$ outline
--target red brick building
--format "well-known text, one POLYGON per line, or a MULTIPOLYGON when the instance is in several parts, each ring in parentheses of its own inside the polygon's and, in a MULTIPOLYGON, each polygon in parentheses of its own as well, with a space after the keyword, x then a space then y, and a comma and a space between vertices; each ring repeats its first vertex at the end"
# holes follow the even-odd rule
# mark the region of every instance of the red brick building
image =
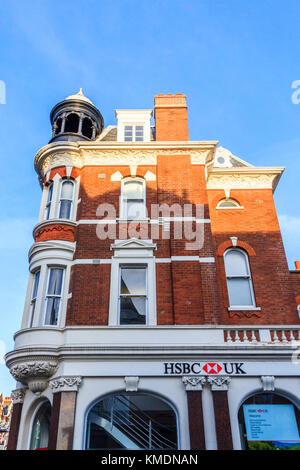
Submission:
POLYGON ((33 229, 34 243, 29 252, 30 277, 21 329, 16 333, 14 350, 6 355, 6 362, 17 383, 9 449, 246 449, 258 441, 289 446, 299 444, 299 375, 298 356, 299 338, 300 270, 289 271, 272 194, 284 169, 280 167, 256 167, 235 156, 216 141, 189 141, 186 98, 181 94, 156 95, 153 110, 116 110, 116 124, 105 127, 101 112, 80 92, 57 104, 51 112, 53 138, 36 155, 35 164, 42 190, 42 200, 38 223, 33 229), (280 432, 273 426, 267 440, 264 428, 256 436, 248 420, 249 405, 266 410, 276 420, 292 422, 280 432))

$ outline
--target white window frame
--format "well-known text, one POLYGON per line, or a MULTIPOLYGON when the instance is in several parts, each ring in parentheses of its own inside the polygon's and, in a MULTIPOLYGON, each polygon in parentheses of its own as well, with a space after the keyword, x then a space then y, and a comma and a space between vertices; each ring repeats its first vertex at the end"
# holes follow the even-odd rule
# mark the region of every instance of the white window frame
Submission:
POLYGON ((257 308, 255 298, 251 273, 248 255, 243 249, 235 248, 230 248, 225 251, 223 256, 224 260, 224 264, 226 279, 227 290, 228 294, 229 306, 229 310, 260 310, 260 308, 257 308), (229 285, 228 280, 233 278, 244 279, 249 279, 249 290, 252 301, 252 304, 248 305, 232 305, 230 302, 229 289, 229 285), (247 276, 242 275, 232 276, 227 276, 226 263, 226 256, 231 252, 238 252, 242 254, 246 260, 246 264, 248 272, 247 276))
POLYGON ((41 282, 41 269, 37 269, 36 271, 32 273, 33 277, 31 288, 31 294, 29 311, 28 324, 28 328, 30 328, 33 326, 34 318, 37 308, 37 301, 39 297, 40 286, 41 282), (37 291, 36 289, 37 279, 38 274, 39 276, 38 280, 37 291), (34 297, 35 292, 36 291, 36 294, 34 297))
POLYGON ((73 220, 74 204, 74 198, 76 190, 76 185, 75 180, 74 180, 70 178, 65 178, 61 180, 60 187, 60 191, 58 209, 58 218, 64 220, 73 220), (70 202, 71 204, 70 215, 68 219, 63 219, 65 218, 60 217, 61 206, 64 201, 70 202), (62 198, 63 186, 64 182, 65 184, 67 182, 71 182, 73 187, 72 193, 72 197, 73 198, 69 199, 62 198))
POLYGON ((118 324, 122 326, 130 326, 133 324, 125 324, 121 325, 121 298, 124 297, 145 297, 145 323, 143 324, 137 324, 134 326, 145 326, 147 325, 148 313, 148 301, 149 303, 148 294, 148 266, 143 264, 138 263, 134 264, 135 263, 132 263, 128 264, 119 264, 119 272, 118 295, 118 324), (145 289, 146 293, 145 295, 141 295, 121 294, 121 274, 122 268, 143 269, 145 269, 146 275, 146 282, 145 289))
POLYGON ((120 208, 120 219, 133 221, 136 220, 142 220, 146 219, 146 182, 143 178, 137 177, 127 177, 129 178, 124 178, 121 183, 121 187, 120 208), (128 218, 127 201, 133 201, 136 199, 125 199, 125 194, 124 188, 127 183, 132 182, 137 182, 135 181, 142 182, 143 186, 143 199, 140 199, 140 201, 143 201, 143 208, 144 208, 142 217, 138 219, 134 219, 128 218))
POLYGON ((144 123, 124 123, 124 142, 144 142, 145 138, 145 128, 144 123), (137 127, 142 127, 142 130, 143 134, 142 139, 138 139, 137 132, 142 132, 139 130, 137 130, 137 127), (126 135, 126 132, 128 132, 127 127, 131 127, 131 139, 128 139, 126 135))
POLYGON ((54 183, 52 182, 45 188, 47 188, 46 193, 46 201, 44 211, 44 220, 48 220, 50 219, 51 209, 53 201, 54 183), (51 190, 51 198, 49 201, 50 192, 51 190))
POLYGON ((155 258, 153 255, 153 251, 156 247, 151 240, 144 240, 131 239, 127 240, 117 240, 111 248, 115 250, 115 254, 112 259, 111 264, 110 302, 109 313, 109 326, 118 326, 121 328, 144 328, 150 326, 154 326, 157 324, 156 311, 156 271, 155 258), (146 279, 147 299, 146 322, 144 325, 138 324, 134 325, 130 324, 126 325, 120 325, 119 307, 120 279, 120 267, 132 267, 141 266, 147 269, 146 279))
POLYGON ((64 294, 65 287, 66 273, 66 266, 60 265, 49 265, 47 268, 47 274, 46 278, 45 289, 43 319, 43 326, 50 327, 59 327, 60 323, 61 314, 62 314, 64 294), (63 271, 62 278, 62 282, 61 291, 60 295, 48 295, 49 284, 50 278, 50 274, 52 269, 60 269, 63 271), (59 308, 57 316, 57 323, 55 324, 46 323, 47 307, 48 303, 48 299, 53 297, 58 298, 60 299, 59 306, 59 308))

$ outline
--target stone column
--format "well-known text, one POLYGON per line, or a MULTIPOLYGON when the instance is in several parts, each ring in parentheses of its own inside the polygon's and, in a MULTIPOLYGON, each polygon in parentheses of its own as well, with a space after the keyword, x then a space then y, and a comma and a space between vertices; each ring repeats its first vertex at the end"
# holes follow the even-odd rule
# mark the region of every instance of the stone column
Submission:
POLYGON ((230 382, 230 377, 224 376, 218 376, 212 377, 212 376, 207 378, 207 382, 211 385, 211 388, 213 396, 216 430, 218 450, 233 450, 233 445, 230 418, 229 412, 228 399, 227 392, 228 394, 228 386, 230 382))
POLYGON ((17 450, 17 444, 20 424, 23 404, 24 399, 26 391, 26 388, 20 388, 12 391, 11 396, 13 404, 12 418, 11 419, 9 435, 8 439, 7 450, 17 450))
POLYGON ((49 382, 51 388, 54 395, 50 429, 49 450, 72 450, 73 446, 74 425, 75 419, 76 398, 78 389, 82 381, 82 377, 71 377, 59 377, 54 379, 49 382))
POLYGON ((204 424, 203 419, 202 396, 202 387, 206 380, 203 376, 186 376, 182 378, 182 380, 185 386, 186 390, 188 405, 189 422, 190 440, 190 446, 191 450, 205 450, 205 443, 204 424))

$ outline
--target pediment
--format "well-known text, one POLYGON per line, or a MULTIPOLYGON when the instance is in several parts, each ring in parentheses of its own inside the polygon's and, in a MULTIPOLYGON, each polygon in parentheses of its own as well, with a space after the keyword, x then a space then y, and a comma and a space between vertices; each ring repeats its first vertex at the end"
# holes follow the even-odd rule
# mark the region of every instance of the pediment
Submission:
POLYGON ((134 238, 130 238, 132 239, 122 240, 116 240, 114 244, 111 245, 111 249, 115 249, 113 250, 120 249, 148 249, 152 250, 156 249, 156 244, 152 243, 152 240, 146 240, 134 238))

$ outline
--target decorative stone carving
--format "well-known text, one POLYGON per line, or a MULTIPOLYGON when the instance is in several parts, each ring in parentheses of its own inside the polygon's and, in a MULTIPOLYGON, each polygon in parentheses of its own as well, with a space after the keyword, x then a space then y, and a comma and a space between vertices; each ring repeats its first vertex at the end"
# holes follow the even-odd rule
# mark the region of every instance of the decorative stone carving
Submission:
POLYGON ((206 377, 202 376, 184 376, 182 379, 182 381, 185 386, 186 391, 201 391, 203 387, 203 386, 206 382, 206 377))
POLYGON ((136 392, 138 391, 139 377, 135 376, 129 377, 131 376, 124 377, 126 393, 127 392, 136 392))
POLYGON ((10 368, 10 371, 15 380, 28 385, 29 389, 34 393, 39 394, 47 388, 48 384, 48 379, 53 375, 57 368, 57 362, 53 361, 35 361, 33 362, 27 362, 15 365, 10 368))
POLYGON ((68 391, 77 391, 80 386, 82 382, 82 377, 76 376, 67 376, 63 377, 60 377, 53 379, 49 381, 49 385, 53 392, 54 393, 56 393, 68 391))
POLYGON ((23 403, 24 401, 25 396, 26 392, 26 388, 18 388, 20 389, 13 390, 11 393, 11 397, 13 404, 23 403))
POLYGON ((271 189, 275 187, 275 183, 278 177, 278 173, 268 174, 263 174, 255 173, 252 169, 252 173, 243 173, 239 170, 233 169, 229 174, 219 173, 220 174, 211 172, 208 177, 207 186, 208 189, 257 189, 266 188, 271 189))
POLYGON ((261 376, 262 387, 264 391, 274 391, 275 389, 275 380, 274 376, 261 376))
POLYGON ((228 389, 229 384, 231 380, 231 378, 227 376, 213 376, 215 377, 209 376, 211 377, 207 377, 207 383, 210 384, 212 392, 213 391, 227 391, 228 389))
POLYGON ((35 168, 39 175, 43 176, 52 168, 60 166, 75 167, 81 168, 84 165, 133 165, 156 165, 157 161, 157 155, 190 155, 192 164, 204 164, 208 163, 213 159, 214 153, 215 145, 211 144, 209 148, 195 149, 187 147, 186 149, 166 148, 104 148, 96 148, 91 145, 78 146, 73 144, 69 145, 71 150, 64 149, 54 144, 50 144, 39 151, 35 158, 35 168))

